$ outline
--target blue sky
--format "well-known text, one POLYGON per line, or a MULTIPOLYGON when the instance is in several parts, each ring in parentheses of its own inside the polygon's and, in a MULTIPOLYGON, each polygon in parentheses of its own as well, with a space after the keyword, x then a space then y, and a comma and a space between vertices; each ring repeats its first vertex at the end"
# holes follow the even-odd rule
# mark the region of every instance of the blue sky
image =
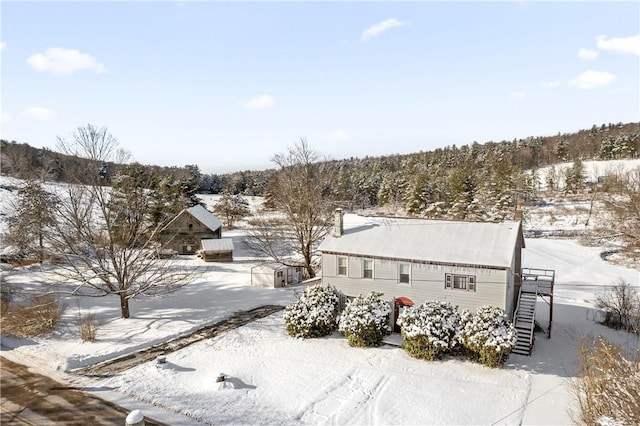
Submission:
POLYGON ((636 2, 223 2, 32 2, 2 1, 1 8, 1 138, 55 149, 57 136, 68 138, 76 128, 89 123, 106 127, 139 163, 165 165, 197 164, 204 173, 216 173, 273 167, 270 158, 305 137, 314 149, 334 159, 426 151, 439 147, 570 132, 602 123, 639 121, 640 114, 640 5, 636 2))

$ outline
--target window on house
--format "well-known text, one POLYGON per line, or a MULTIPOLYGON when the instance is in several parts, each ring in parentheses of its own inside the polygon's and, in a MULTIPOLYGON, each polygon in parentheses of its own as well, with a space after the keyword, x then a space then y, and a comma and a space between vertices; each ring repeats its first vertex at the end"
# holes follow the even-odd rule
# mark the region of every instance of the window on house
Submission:
POLYGON ((399 278, 399 283, 404 283, 409 284, 410 282, 411 267, 410 263, 401 262, 398 264, 399 278))
POLYGON ((188 226, 189 233, 190 232, 193 230, 193 224, 189 223, 188 226))
POLYGON ((363 278, 368 279, 373 279, 373 268, 374 262, 373 264, 373 259, 363 259, 363 278))
POLYGON ((276 274, 277 277, 281 277, 283 276, 283 272, 281 271, 277 271, 276 274))
POLYGON ((338 256, 337 260, 337 264, 338 268, 337 275, 342 276, 347 276, 348 269, 347 264, 347 257, 338 256))
POLYGON ((472 275, 445 274, 445 289, 450 289, 470 291, 476 291, 476 277, 472 275))

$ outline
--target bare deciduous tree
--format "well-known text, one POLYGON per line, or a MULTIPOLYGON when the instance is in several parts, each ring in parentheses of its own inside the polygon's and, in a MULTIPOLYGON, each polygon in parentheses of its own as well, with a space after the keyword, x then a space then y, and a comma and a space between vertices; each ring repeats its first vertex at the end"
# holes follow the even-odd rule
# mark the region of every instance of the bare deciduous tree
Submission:
POLYGON ((156 233, 159 227, 149 229, 150 218, 142 219, 147 212, 145 191, 130 187, 124 203, 108 184, 106 164, 125 164, 129 157, 128 153, 119 148, 117 140, 105 129, 89 125, 77 129, 70 140, 59 139, 59 147, 65 154, 83 157, 89 160, 90 165, 80 180, 69 183, 66 193, 57 206, 58 218, 52 240, 65 261, 61 263, 57 273, 77 286, 71 292, 76 295, 91 296, 104 296, 113 295, 119 297, 122 319, 130 316, 129 301, 135 297, 159 295, 174 291, 192 280, 197 272, 179 267, 170 259, 159 259, 156 233), (85 185, 78 182, 90 182, 85 185))
POLYGON ((631 243, 633 247, 640 248, 640 167, 635 167, 637 168, 618 174, 615 180, 613 196, 606 199, 605 203, 612 211, 616 220, 618 228, 631 243))
POLYGON ((317 254, 317 246, 326 236, 331 226, 332 210, 332 194, 333 172, 322 159, 319 153, 310 148, 306 140, 301 138, 301 141, 288 149, 286 153, 273 155, 272 161, 278 166, 278 170, 270 182, 266 204, 279 213, 275 215, 260 214, 251 223, 255 226, 249 233, 248 243, 250 247, 272 258, 277 262, 287 265, 302 265, 310 278, 315 276, 314 264, 317 254))
POLYGON ((596 296, 596 306, 605 311, 605 315, 604 324, 616 328, 621 328, 627 331, 640 334, 640 294, 637 288, 622 279, 618 279, 611 288, 596 296))

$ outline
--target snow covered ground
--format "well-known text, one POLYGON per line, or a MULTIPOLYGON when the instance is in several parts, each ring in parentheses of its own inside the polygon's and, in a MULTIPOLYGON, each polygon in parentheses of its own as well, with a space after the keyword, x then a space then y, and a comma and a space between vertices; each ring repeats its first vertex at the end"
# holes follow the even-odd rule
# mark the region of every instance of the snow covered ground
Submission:
MULTIPOLYGON (((640 159, 598 160, 583 161, 584 175, 586 181, 593 183, 597 182, 598 177, 605 176, 609 174, 619 173, 631 170, 640 167, 640 159)), ((551 168, 555 169, 557 174, 560 179, 558 182, 561 188, 564 184, 564 173, 573 166, 573 162, 566 162, 540 167, 537 171, 537 176, 540 183, 540 190, 546 190, 546 182, 545 178, 551 168)))
MULTIPOLYGON (((429 362, 412 359, 401 349, 387 345, 373 349, 350 349, 346 340, 337 333, 327 338, 306 340, 289 338, 285 333, 283 317, 280 313, 168 355, 166 368, 158 369, 154 363, 146 363, 108 379, 78 378, 64 371, 128 352, 222 319, 234 311, 269 303, 286 304, 295 299, 294 289, 263 289, 250 286, 248 271, 253 262, 250 256, 240 256, 234 264, 213 265, 200 281, 167 298, 132 302, 133 319, 118 319, 117 301, 104 298, 80 301, 80 308, 90 309, 100 321, 97 343, 82 343, 73 322, 77 306, 70 302, 63 323, 50 336, 21 340, 2 337, 3 355, 32 365, 92 390, 98 395, 124 403, 144 402, 143 411, 159 417, 168 412, 181 414, 186 417, 171 417, 174 424, 570 424, 571 397, 566 381, 573 376, 576 358, 575 339, 586 333, 602 335, 618 343, 638 345, 638 341, 626 334, 608 329, 593 320, 598 317, 592 306, 594 295, 620 277, 640 287, 638 271, 612 266, 600 259, 598 248, 587 248, 569 240, 529 239, 524 254, 524 267, 556 269, 557 281, 552 339, 538 333, 533 357, 512 355, 503 369, 495 370, 457 359, 429 362), (219 390, 215 379, 219 373, 226 373, 236 388, 219 390)), ((539 320, 546 327, 547 306, 539 301, 539 320)), ((200 262, 194 258, 184 262, 200 262)))
MULTIPOLYGON (((572 401, 568 382, 574 375, 577 356, 576 339, 583 334, 601 335, 612 341, 637 349, 639 339, 597 324, 598 313, 593 307, 594 297, 619 277, 640 288, 640 272, 610 264, 600 259, 601 248, 582 246, 571 240, 527 239, 523 257, 523 267, 554 269, 557 275, 551 340, 538 333, 532 357, 512 355, 503 369, 491 369, 455 358, 431 363, 410 358, 402 349, 388 345, 371 349, 352 349, 338 332, 327 338, 304 340, 287 337, 282 312, 167 355, 167 367, 160 369, 148 362, 110 378, 88 378, 75 376, 70 370, 140 349, 221 320, 234 312, 266 304, 287 304, 295 300, 296 288, 268 289, 250 287, 250 268, 261 261, 242 246, 243 229, 225 231, 225 237, 233 237, 236 248, 233 264, 205 264, 195 257, 182 257, 179 261, 207 268, 198 281, 165 298, 132 301, 132 319, 120 320, 117 298, 68 299, 62 321, 51 335, 29 339, 14 339, 2 335, 2 356, 27 364, 44 373, 71 382, 100 396, 172 424, 570 424, 572 401), (75 321, 78 312, 92 312, 99 323, 96 343, 82 343, 75 321), (215 379, 221 373, 227 374, 235 389, 220 389, 215 379)), ((30 282, 39 265, 7 276, 13 281, 30 282)), ((545 329, 549 308, 544 301, 538 301, 538 320, 545 329)), ((209 207, 217 197, 208 195, 205 200, 209 207)), ((260 199, 251 199, 254 207, 260 199)))

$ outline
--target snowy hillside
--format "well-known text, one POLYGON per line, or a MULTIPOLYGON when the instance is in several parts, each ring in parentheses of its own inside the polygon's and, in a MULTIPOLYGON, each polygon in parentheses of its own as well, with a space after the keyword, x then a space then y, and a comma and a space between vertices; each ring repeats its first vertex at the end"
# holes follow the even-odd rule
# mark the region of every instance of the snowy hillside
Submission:
MULTIPOLYGON (((605 176, 608 174, 624 172, 640 167, 640 158, 638 159, 604 160, 602 161, 583 161, 584 171, 584 176, 587 182, 596 183, 599 177, 605 176)), ((565 172, 572 167, 573 163, 568 162, 566 163, 560 163, 539 168, 536 172, 540 185, 539 189, 543 191, 547 189, 544 177, 546 176, 550 169, 555 169, 559 176, 564 176, 565 172)), ((564 184, 562 180, 559 183, 562 187, 564 184)))

